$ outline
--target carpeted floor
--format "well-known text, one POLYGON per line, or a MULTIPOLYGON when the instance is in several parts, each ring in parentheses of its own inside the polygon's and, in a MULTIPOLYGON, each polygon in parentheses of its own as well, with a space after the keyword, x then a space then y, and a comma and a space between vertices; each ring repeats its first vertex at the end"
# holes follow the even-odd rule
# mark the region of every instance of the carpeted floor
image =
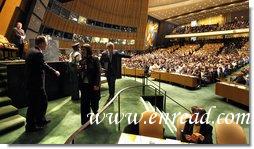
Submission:
MULTIPOLYGON (((4 135, 0 136, 0 143, 7 144, 63 144, 71 134, 81 126, 80 121, 80 110, 79 112, 80 105, 78 101, 71 101, 69 96, 65 98, 52 101, 50 101, 48 108, 47 115, 51 120, 51 122, 43 131, 26 134, 23 127, 4 135)), ((210 118, 212 120, 216 120, 217 116, 222 112, 229 113, 249 113, 244 108, 234 103, 228 103, 220 97, 214 94, 214 85, 210 85, 197 90, 190 90, 164 83, 161 83, 161 87, 165 90, 169 96, 188 108, 195 105, 201 106, 208 110, 212 106, 216 106, 216 109, 212 110, 210 118)), ((118 131, 117 125, 109 125, 108 121, 104 121, 99 125, 95 125, 90 127, 75 138, 75 143, 84 144, 116 144, 122 131, 127 122, 125 118, 121 124, 121 131, 118 131)), ((143 104, 140 100, 141 88, 135 88, 125 91, 121 96, 121 113, 140 113, 146 110, 143 104)), ((138 83, 133 78, 125 77, 122 79, 117 81, 117 91, 125 87, 136 85, 140 85, 141 79, 137 79, 138 83)), ((167 98, 166 109, 169 114, 177 112, 186 112, 185 110, 173 102, 167 98)), ((100 102, 100 108, 104 105, 108 97, 107 83, 102 85, 102 98, 100 102)), ((117 102, 109 106, 111 107, 104 112, 106 113, 110 113, 108 112, 117 113, 117 102)), ((249 133, 250 125, 242 125, 246 134, 248 143, 249 143, 249 133)), ((26 108, 18 110, 21 115, 25 116, 26 108)), ((145 93, 153 95, 152 91, 148 89, 145 93)), ((214 142, 216 144, 215 136, 213 134, 214 142)))

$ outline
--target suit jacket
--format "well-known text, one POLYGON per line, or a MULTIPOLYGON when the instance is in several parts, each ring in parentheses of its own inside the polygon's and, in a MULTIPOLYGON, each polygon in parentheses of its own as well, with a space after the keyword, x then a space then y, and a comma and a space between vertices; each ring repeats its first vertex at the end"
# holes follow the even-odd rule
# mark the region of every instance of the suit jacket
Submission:
POLYGON ((245 78, 241 76, 237 76, 233 81, 235 81, 237 83, 245 85, 246 83, 246 79, 245 78))
MULTIPOLYGON (((199 139, 197 143, 200 144, 213 144, 212 133, 213 127, 211 125, 207 124, 201 124, 200 128, 200 132, 199 133, 203 135, 206 138, 202 141, 200 140, 199 139)), ((184 129, 182 133, 181 140, 183 142, 188 142, 185 137, 185 135, 192 135, 193 133, 193 128, 194 124, 190 124, 189 121, 189 119, 187 119, 185 125, 184 129)))
POLYGON ((218 74, 217 71, 212 71, 212 75, 213 79, 214 79, 218 78, 218 74))
POLYGON ((90 57, 92 58, 84 59, 83 59, 80 61, 81 69, 78 70, 79 83, 80 82, 81 84, 84 80, 84 77, 87 77, 88 81, 89 84, 93 86, 100 86, 101 78, 101 68, 99 60, 97 57, 90 57))
POLYGON ((132 57, 126 54, 121 53, 117 51, 113 51, 112 59, 110 62, 110 59, 109 52, 103 52, 100 60, 102 68, 103 68, 107 71, 105 73, 106 77, 117 78, 121 78, 121 58, 130 58, 132 57))
POLYGON ((48 73, 54 74, 56 70, 55 70, 51 67, 44 61, 44 57, 42 53, 38 50, 40 49, 32 49, 28 54, 28 55, 25 62, 26 64, 25 72, 26 80, 26 86, 29 91, 44 90, 45 88, 45 72, 50 72, 48 73))

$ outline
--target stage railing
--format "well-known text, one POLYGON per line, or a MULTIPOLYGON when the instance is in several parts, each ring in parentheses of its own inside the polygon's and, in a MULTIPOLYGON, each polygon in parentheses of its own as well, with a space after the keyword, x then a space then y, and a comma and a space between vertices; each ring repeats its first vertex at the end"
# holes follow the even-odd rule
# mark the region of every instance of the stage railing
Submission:
MULTIPOLYGON (((173 97, 168 96, 165 90, 161 88, 160 82, 159 81, 159 85, 158 85, 151 80, 149 78, 145 77, 146 81, 145 81, 147 84, 144 85, 148 85, 148 82, 149 82, 157 86, 158 87, 160 88, 158 89, 161 93, 161 91, 165 93, 165 98, 164 96, 165 100, 165 102, 167 98, 174 102, 175 103, 180 106, 187 111, 191 112, 189 111, 191 110, 189 110, 184 106, 172 98, 173 97)), ((166 109, 164 106, 165 110, 166 110, 166 109)))
MULTIPOLYGON (((166 91, 163 92, 152 85, 146 85, 144 80, 143 85, 131 86, 130 86, 120 90, 110 101, 106 104, 98 114, 99 115, 101 114, 111 106, 116 99, 118 103, 117 111, 118 115, 118 121, 120 121, 121 117, 121 106, 120 108, 121 102, 121 94, 126 91, 130 89, 142 87, 142 94, 144 97, 145 93, 145 87, 149 87, 149 88, 154 90, 155 102, 154 108, 156 112, 156 96, 159 95, 164 95, 164 97, 166 97, 182 107, 185 110, 189 112, 190 112, 188 109, 179 103, 177 102, 167 95, 166 96, 166 91)), ((88 121, 83 125, 76 131, 66 140, 65 144, 74 144, 76 136, 80 134, 81 132, 85 130, 91 125, 90 121, 88 121)), ((164 107, 163 107, 166 112, 166 98, 164 98, 164 107)), ((122 123, 118 123, 118 131, 120 131, 120 124, 122 123)), ((96 116, 92 117, 92 121, 93 121, 97 118, 95 117, 96 116)))

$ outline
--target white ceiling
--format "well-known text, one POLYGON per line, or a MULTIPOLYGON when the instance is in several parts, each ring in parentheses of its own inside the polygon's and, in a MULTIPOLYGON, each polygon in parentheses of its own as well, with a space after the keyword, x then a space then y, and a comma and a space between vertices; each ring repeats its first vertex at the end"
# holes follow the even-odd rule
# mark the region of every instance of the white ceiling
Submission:
POLYGON ((160 20, 164 20, 172 22, 176 24, 182 24, 189 23, 190 21, 204 18, 212 16, 219 14, 222 14, 236 11, 249 9, 249 1, 247 0, 149 0, 149 5, 148 14, 151 16, 160 20))

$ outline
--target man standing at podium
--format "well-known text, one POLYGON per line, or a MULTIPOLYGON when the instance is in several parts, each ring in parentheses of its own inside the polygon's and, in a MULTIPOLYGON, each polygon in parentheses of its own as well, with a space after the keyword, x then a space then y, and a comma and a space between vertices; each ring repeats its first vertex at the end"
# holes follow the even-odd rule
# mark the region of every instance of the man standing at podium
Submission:
POLYGON ((24 30, 22 28, 22 23, 20 22, 18 22, 16 27, 14 29, 14 43, 17 47, 19 51, 18 50, 18 55, 20 59, 24 58, 24 54, 23 56, 24 50, 24 40, 26 36, 24 30))
POLYGON ((47 45, 47 41, 45 36, 38 36, 35 40, 35 48, 30 50, 30 51, 26 59, 26 73, 25 71, 26 79, 26 86, 28 102, 28 107, 26 117, 26 132, 31 132, 39 130, 43 128, 46 124, 50 122, 49 120, 46 120, 45 116, 47 109, 48 102, 47 100, 47 96, 45 90, 45 72, 47 72, 55 75, 59 77, 60 73, 52 68, 44 61, 44 57, 42 51, 46 50, 47 45))
POLYGON ((101 61, 101 65, 104 70, 105 70, 105 74, 107 79, 109 90, 109 96, 108 101, 109 101, 114 97, 115 91, 115 83, 116 79, 121 77, 121 58, 130 58, 132 57, 123 53, 117 52, 119 51, 114 50, 114 44, 111 42, 110 42, 106 44, 107 51, 103 52, 100 61, 101 61))

